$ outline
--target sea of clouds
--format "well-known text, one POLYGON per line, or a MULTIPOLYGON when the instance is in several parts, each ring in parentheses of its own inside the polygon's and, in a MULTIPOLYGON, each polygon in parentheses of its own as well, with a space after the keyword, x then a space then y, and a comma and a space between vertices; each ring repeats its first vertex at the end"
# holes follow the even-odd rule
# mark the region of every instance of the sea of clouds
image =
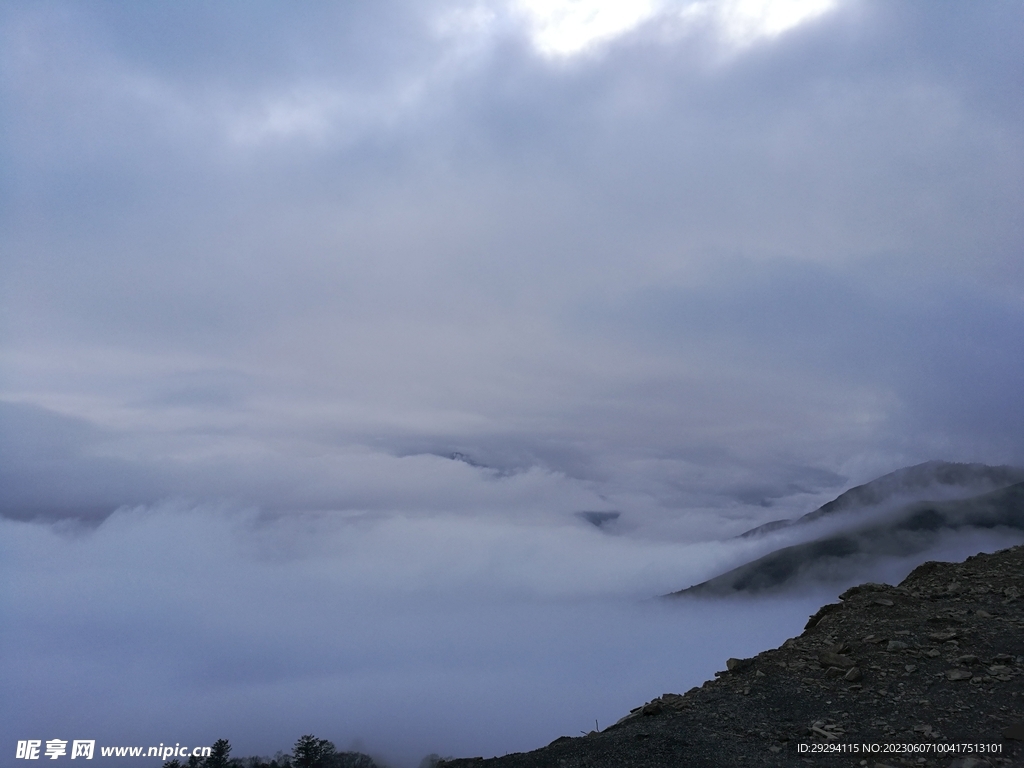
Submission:
MULTIPOLYGON (((702 601, 661 601, 649 599, 708 577, 764 549, 765 543, 661 541, 609 533, 570 515, 553 526, 501 516, 322 513, 270 515, 246 508, 169 503, 118 510, 100 523, 0 521, 0 578, 4 580, 0 715, 4 739, 94 738, 102 745, 208 744, 227 737, 238 756, 286 751, 299 735, 311 732, 344 748, 364 750, 396 766, 415 766, 424 755, 487 756, 537 748, 557 737, 608 726, 636 706, 664 692, 682 692, 712 677, 729 656, 748 657, 800 632, 808 615, 839 592, 837 584, 807 585, 781 596, 702 601)), ((992 532, 948 538, 934 554, 959 556, 1007 544, 1008 537, 992 532)), ((868 575, 900 579, 917 561, 888 561, 868 575)))
POLYGON ((780 641, 797 630, 818 597, 760 604, 677 606, 646 599, 706 575, 723 555, 722 546, 646 542, 609 535, 576 518, 551 527, 483 517, 309 514, 268 517, 251 510, 169 504, 120 510, 97 526, 2 521, 5 584, 4 727, 5 736, 96 738, 102 743, 208 743, 226 736, 241 754, 274 753, 308 731, 410 765, 429 752, 489 755, 534 748, 556 737, 610 724, 640 703, 668 690, 683 690, 709 677, 730 655, 743 656, 780 641))

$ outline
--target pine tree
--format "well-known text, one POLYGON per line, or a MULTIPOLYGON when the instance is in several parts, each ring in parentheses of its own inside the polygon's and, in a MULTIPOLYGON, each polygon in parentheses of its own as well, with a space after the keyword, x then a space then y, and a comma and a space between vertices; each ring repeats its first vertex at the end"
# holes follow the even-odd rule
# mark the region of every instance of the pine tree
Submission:
POLYGON ((334 744, 326 739, 318 739, 310 733, 299 738, 294 747, 292 764, 293 768, 329 768, 336 751, 334 744))
POLYGON ((219 739, 212 745, 211 754, 204 760, 204 768, 228 768, 231 748, 229 741, 225 739, 219 739))

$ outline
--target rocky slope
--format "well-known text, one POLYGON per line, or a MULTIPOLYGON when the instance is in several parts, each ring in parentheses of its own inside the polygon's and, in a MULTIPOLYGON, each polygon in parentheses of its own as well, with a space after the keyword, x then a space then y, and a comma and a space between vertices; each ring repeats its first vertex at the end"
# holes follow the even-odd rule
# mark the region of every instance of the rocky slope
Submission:
POLYGON ((801 635, 750 660, 730 659, 717 678, 683 694, 667 693, 633 710, 615 725, 579 738, 561 737, 542 749, 490 759, 459 759, 440 763, 447 768, 660 768, 666 766, 934 766, 965 768, 1024 765, 1024 546, 972 557, 960 564, 928 562, 914 570, 899 586, 866 584, 844 591, 839 602, 821 607, 801 635), (984 751, 953 751, 958 745, 983 745, 984 751), (864 745, 878 745, 878 751, 865 751, 864 745))

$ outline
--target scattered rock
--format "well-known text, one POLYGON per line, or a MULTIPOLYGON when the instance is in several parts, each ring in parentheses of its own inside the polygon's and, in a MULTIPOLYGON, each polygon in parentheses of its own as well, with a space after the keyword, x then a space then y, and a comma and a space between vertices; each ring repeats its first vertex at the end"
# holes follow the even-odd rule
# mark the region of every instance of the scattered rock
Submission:
POLYGON ((925 737, 931 739, 938 739, 940 734, 929 724, 919 724, 913 728, 915 733, 920 733, 925 737))
POLYGON ((825 667, 836 667, 842 669, 849 669, 855 667, 857 662, 847 656, 827 651, 823 651, 818 654, 818 661, 825 667))
POLYGON ((841 603, 836 603, 832 604, 827 604, 823 606, 814 614, 809 617, 809 619, 804 628, 806 630, 818 625, 826 616, 838 610, 841 610, 843 606, 841 603))
POLYGON ((640 711, 642 716, 651 716, 660 714, 664 709, 664 705, 661 699, 655 699, 642 706, 640 711))
POLYGON ((992 768, 990 761, 972 757, 964 757, 962 758, 957 758, 949 763, 949 768, 992 768))
POLYGON ((751 665, 751 659, 728 658, 726 662, 727 670, 731 672, 739 671, 751 665))

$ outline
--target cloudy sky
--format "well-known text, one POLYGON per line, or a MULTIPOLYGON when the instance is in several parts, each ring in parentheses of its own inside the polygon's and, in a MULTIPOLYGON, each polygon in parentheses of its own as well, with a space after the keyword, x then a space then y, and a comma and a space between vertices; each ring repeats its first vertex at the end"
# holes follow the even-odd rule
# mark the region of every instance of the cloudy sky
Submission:
MULTIPOLYGON (((31 629, 5 639, 49 670, 55 656, 109 652, 109 622, 96 624, 93 641, 41 650, 56 585, 89 584, 98 612, 116 612, 111 583, 139 579, 134 599, 155 606, 198 590, 197 572, 250 608, 262 593, 276 612, 291 610, 284 585, 310 580, 325 594, 349 596, 394 574, 389 601, 416 580, 448 595, 490 584, 501 594, 639 596, 702 579, 731 557, 700 543, 811 509, 853 484, 926 459, 1024 464, 1024 41, 1017 4, 764 0, 373 1, 370 3, 12 2, 0 8, 0 502, 8 564, 28 588, 4 599, 31 629), (162 538, 226 542, 237 567, 217 569, 214 548, 199 547, 187 576, 157 556, 166 584, 120 551, 133 545, 156 552, 162 538), (620 511, 612 536, 573 515, 578 511, 620 511)), ((173 647, 190 660, 230 643, 217 629, 173 647)), ((300 641, 275 634, 238 675, 300 641)))

